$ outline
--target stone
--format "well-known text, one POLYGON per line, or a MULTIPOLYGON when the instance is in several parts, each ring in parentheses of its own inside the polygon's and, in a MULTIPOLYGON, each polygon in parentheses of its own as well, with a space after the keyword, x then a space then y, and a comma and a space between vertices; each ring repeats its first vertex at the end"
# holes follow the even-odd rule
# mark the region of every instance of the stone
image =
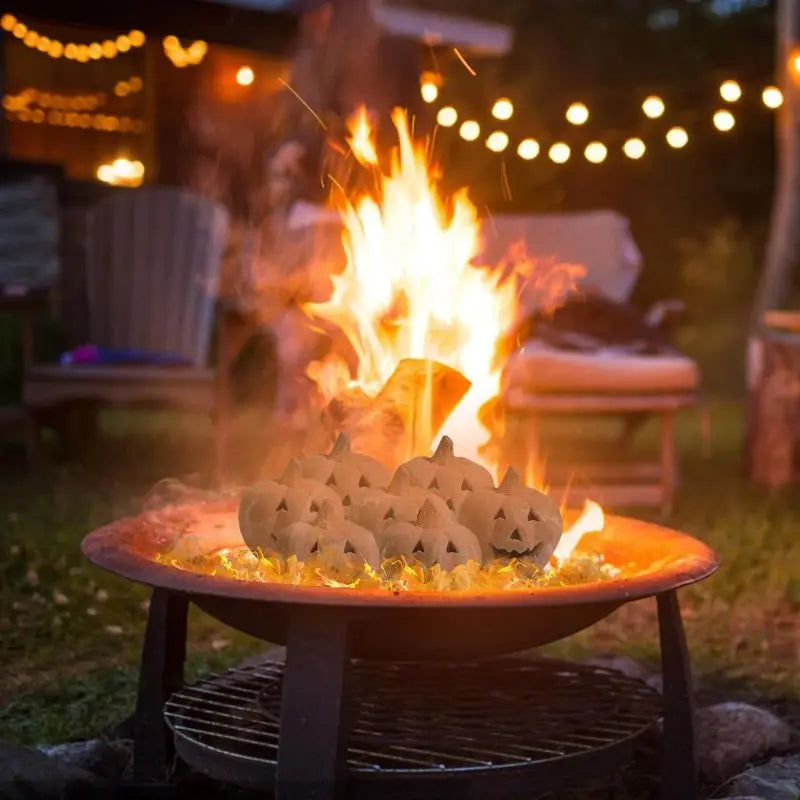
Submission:
POLYGON ((118 741, 109 741, 99 738, 91 740, 38 747, 39 751, 65 765, 79 768, 99 777, 111 779, 120 779, 131 760, 132 754, 130 748, 125 743, 118 741))
POLYGON ((696 715, 696 737, 698 764, 701 773, 705 779, 713 783, 722 784, 739 772, 754 759, 773 751, 780 751, 788 747, 791 739, 791 730, 788 725, 769 711, 745 703, 730 702, 699 709, 696 715))
POLYGON ((765 800, 797 800, 800 796, 800 755, 794 755, 783 757, 776 757, 764 764, 749 769, 733 779, 729 788, 732 793, 729 797, 735 797, 739 800, 744 796, 750 796, 765 800))
MULTIPOLYGON (((637 679, 655 688, 653 684, 656 677, 660 679, 660 672, 655 671, 646 665, 630 657, 616 654, 599 654, 583 661, 582 663, 612 670, 617 671, 629 677, 637 679)), ((656 689, 660 692, 660 686, 656 689)))
POLYGON ((37 750, 0 742, 0 800, 68 800, 72 798, 76 800, 96 800, 113 798, 114 794, 110 784, 83 770, 50 758, 37 750))

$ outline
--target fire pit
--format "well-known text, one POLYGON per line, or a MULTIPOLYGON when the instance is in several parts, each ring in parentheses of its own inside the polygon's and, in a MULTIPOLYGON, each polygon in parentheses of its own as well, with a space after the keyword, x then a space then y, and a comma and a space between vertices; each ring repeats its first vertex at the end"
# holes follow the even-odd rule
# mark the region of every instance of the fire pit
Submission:
MULTIPOLYGON (((617 577, 594 583, 539 588, 531 591, 457 592, 393 592, 259 583, 196 573, 155 561, 146 516, 118 521, 87 536, 82 548, 96 565, 154 588, 144 645, 136 719, 135 774, 140 781, 164 779, 172 746, 164 722, 164 706, 180 752, 195 766, 250 786, 276 782, 280 797, 329 796, 343 781, 370 784, 382 797, 379 779, 399 776, 406 787, 440 785, 443 778, 490 781, 492 786, 523 787, 530 794, 564 784, 567 777, 612 769, 655 719, 657 704, 641 684, 567 665, 531 667, 551 690, 517 704, 519 680, 506 681, 512 667, 489 661, 484 668, 468 660, 518 651, 562 638, 593 624, 626 602, 655 595, 658 603, 664 679, 664 797, 694 797, 693 733, 689 665, 675 590, 709 576, 718 566, 714 553, 694 538, 662 527, 625 518, 609 517, 603 531, 584 535, 579 547, 596 549, 620 571, 617 577), (528 747, 492 756, 478 747, 470 754, 418 763, 408 754, 420 748, 419 719, 407 730, 408 757, 397 770, 376 767, 359 776, 364 767, 363 714, 371 702, 384 709, 381 726, 372 719, 372 747, 382 752, 390 737, 396 746, 404 699, 440 710, 445 693, 466 691, 462 678, 474 689, 459 707, 464 729, 480 724, 491 742, 489 709, 498 705, 489 688, 496 679, 505 701, 504 710, 528 747), (181 692, 188 602, 240 631, 287 646, 286 666, 229 674, 181 692), (204 697, 224 719, 231 694, 239 708, 240 726, 256 732, 248 747, 263 746, 258 757, 241 749, 243 734, 209 726, 197 700, 204 697), (368 661, 415 662, 413 668, 387 666, 388 684, 365 691, 377 674, 368 661), (613 709, 597 716, 592 697, 618 697, 613 709), (387 695, 398 703, 398 720, 385 713, 387 695), (579 687, 579 707, 561 702, 579 687), (484 686, 484 703, 475 703, 477 684, 484 686), (351 711, 355 714, 355 729, 347 722, 351 711)), ((452 734, 453 712, 443 716, 452 734)))

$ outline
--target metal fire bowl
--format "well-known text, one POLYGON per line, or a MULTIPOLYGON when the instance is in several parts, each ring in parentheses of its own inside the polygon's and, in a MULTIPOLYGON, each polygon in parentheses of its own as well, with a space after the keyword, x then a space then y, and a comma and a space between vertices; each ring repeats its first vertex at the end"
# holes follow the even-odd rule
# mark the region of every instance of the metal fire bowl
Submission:
POLYGON ((353 657, 386 660, 429 660, 483 657, 524 650, 561 639, 596 623, 623 604, 692 584, 711 575, 719 565, 717 555, 701 542, 685 534, 660 526, 628 518, 611 516, 602 532, 585 535, 580 550, 601 553, 605 561, 621 570, 619 577, 610 580, 559 587, 544 587, 528 591, 460 592, 402 592, 298 586, 248 581, 191 572, 155 562, 146 517, 125 518, 92 532, 83 540, 83 552, 91 562, 111 572, 146 585, 185 594, 194 604, 229 626, 272 643, 285 644, 293 617, 311 614, 315 617, 347 621, 353 657))

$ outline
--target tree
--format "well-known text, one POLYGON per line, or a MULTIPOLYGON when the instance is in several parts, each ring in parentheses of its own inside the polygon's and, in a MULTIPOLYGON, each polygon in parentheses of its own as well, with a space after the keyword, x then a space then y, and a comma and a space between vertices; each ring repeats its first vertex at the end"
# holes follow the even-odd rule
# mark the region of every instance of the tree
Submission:
POLYGON ((794 63, 796 56, 800 55, 800 0, 778 0, 776 26, 777 64, 778 82, 783 92, 784 101, 777 130, 777 177, 770 231, 764 266, 754 308, 753 324, 756 329, 762 328, 764 312, 785 302, 791 290, 794 274, 800 264, 800 73, 794 63))

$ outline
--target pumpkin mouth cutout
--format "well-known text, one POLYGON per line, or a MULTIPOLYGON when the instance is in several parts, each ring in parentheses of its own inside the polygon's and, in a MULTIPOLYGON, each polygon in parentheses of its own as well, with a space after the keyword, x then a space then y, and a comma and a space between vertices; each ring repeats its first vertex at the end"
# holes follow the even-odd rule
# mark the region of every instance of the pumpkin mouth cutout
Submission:
POLYGON ((541 542, 531 548, 514 550, 499 548, 492 544, 492 550, 495 558, 502 559, 522 558, 527 557, 536 558, 541 550, 543 542, 542 544, 541 542))

